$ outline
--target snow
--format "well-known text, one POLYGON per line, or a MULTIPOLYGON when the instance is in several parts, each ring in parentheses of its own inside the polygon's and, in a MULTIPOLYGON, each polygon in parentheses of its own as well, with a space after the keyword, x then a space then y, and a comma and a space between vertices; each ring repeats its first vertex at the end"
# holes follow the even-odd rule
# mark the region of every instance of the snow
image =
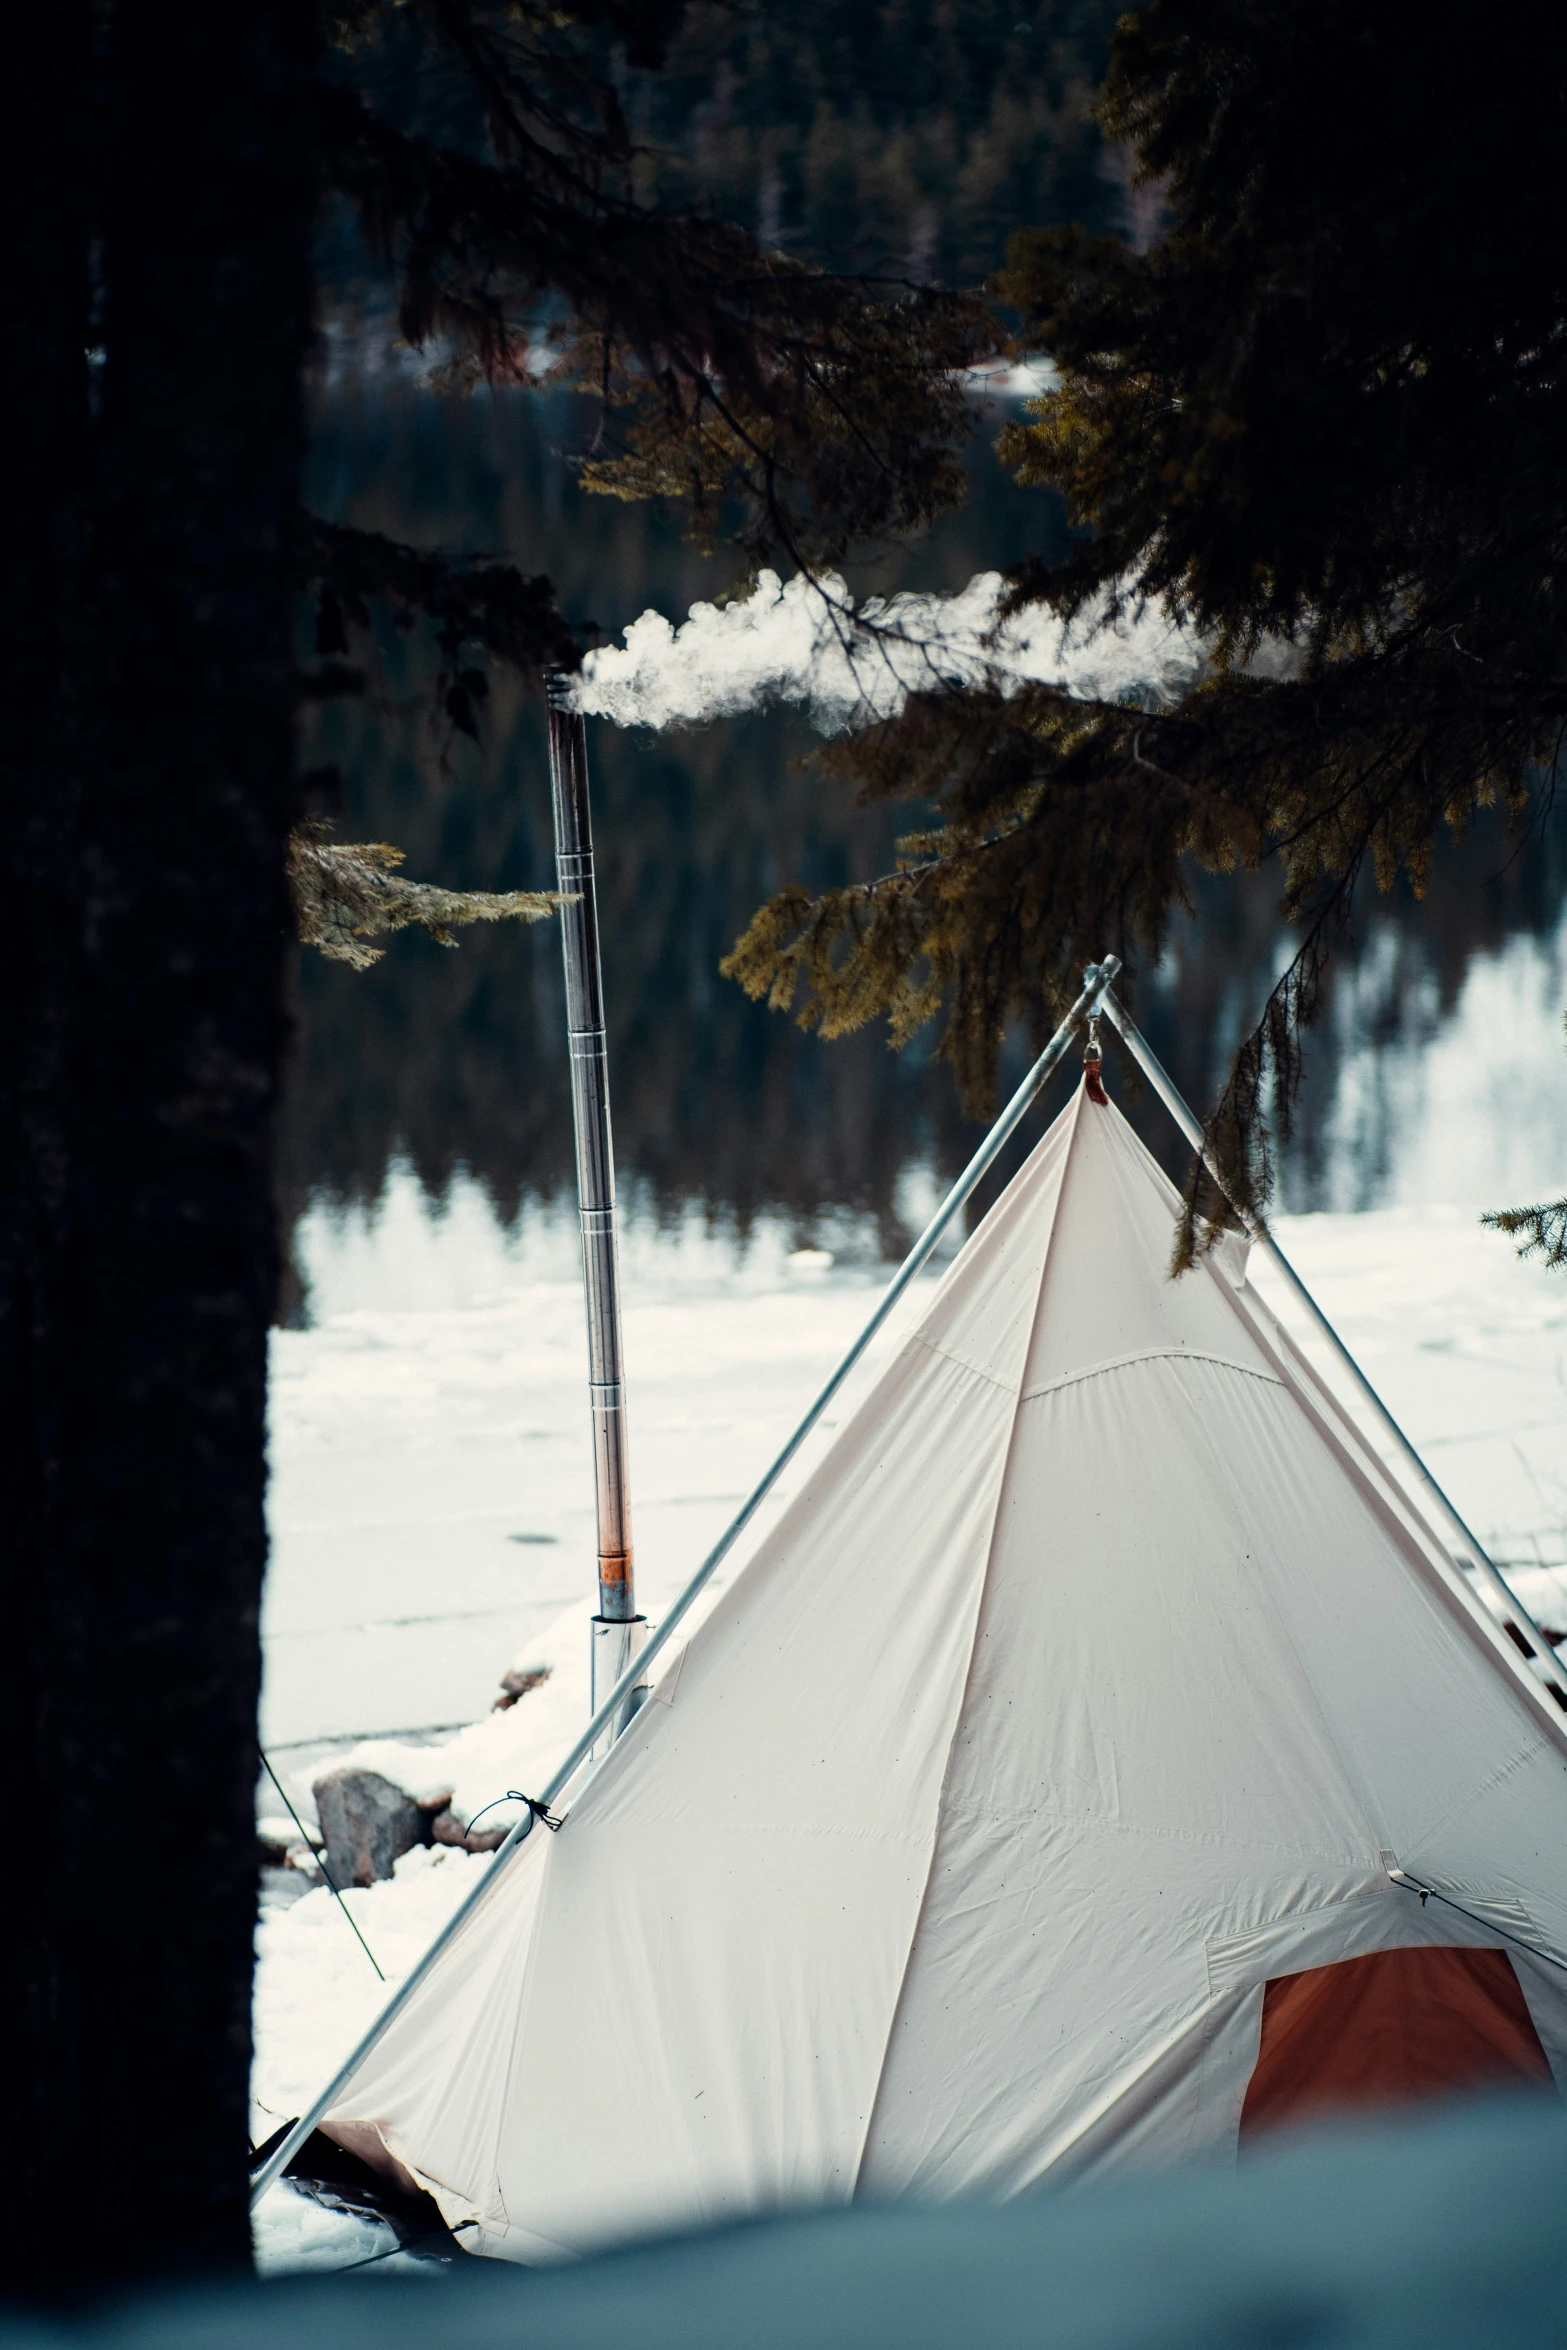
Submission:
POLYGON ((417 2266, 392 2250, 398 2240, 390 2226, 377 2224, 356 2214, 327 2207, 289 2182, 273 2190, 266 2200, 255 2237, 257 2269, 264 2275, 310 2271, 329 2273, 373 2258, 386 2270, 417 2266))
MULTIPOLYGON (((362 1219, 309 1218, 301 1246, 316 1302, 317 1328, 275 1336, 272 1395, 272 1559, 264 1625, 267 1661, 262 1738, 303 1808, 309 1802, 310 1750, 322 1741, 472 1723, 487 1711, 509 1665, 549 1662, 557 1677, 498 1721, 506 1734, 476 1747, 488 1776, 462 1793, 486 1801, 516 1768, 515 1723, 551 1714, 563 1702, 560 1677, 585 1655, 587 1640, 558 1628, 591 1597, 595 1548, 583 1317, 572 1220, 541 1212, 508 1241, 473 1185, 461 1185, 445 1219, 425 1219, 411 1175, 394 1175, 377 1233, 362 1219), (303 1777, 283 1766, 304 1750, 303 1777)), ((625 1252, 626 1332, 639 1589, 655 1609, 677 1591, 870 1309, 886 1273, 872 1261, 812 1250, 791 1265, 788 1234, 765 1229, 745 1256, 693 1223, 664 1237, 633 1235, 625 1252)))
MULTIPOLYGON (((254 2082, 257 2100, 282 2119, 300 2112, 369 2024, 387 1993, 330 1893, 320 1888, 283 1907, 264 1911, 258 1929, 258 1984, 255 2011, 256 2056, 254 2082)), ((344 1891, 343 1900, 387 1982, 394 1983, 408 1970, 488 1864, 487 1859, 446 1845, 403 1855, 390 1882, 344 1891)))
MULTIPOLYGON (((1567 1608, 1567 1467, 1560 1442, 1567 1409, 1567 1276, 1522 1261, 1470 1211, 1437 1206, 1278 1220, 1276 1238, 1438 1480, 1530 1608, 1567 1608)), ((1254 1255, 1252 1276, 1326 1375, 1331 1358, 1290 1309, 1284 1284, 1254 1255)), ((1567 1614, 1550 1614, 1553 1626, 1567 1622, 1567 1614)))
MULTIPOLYGON (((253 2135, 258 2142, 304 2109, 368 2027, 394 1984, 407 1973, 489 1861, 456 1848, 438 1846, 404 1855, 391 1882, 344 1891, 343 1898, 385 1979, 381 1980, 329 1891, 317 1889, 292 1902, 264 1897, 257 1935, 257 1970, 254 2000, 253 2135)), ((393 2231, 350 2213, 327 2209, 285 2180, 271 2191, 256 2213, 255 2236, 258 2265, 265 2271, 339 2267, 393 2250, 393 2231)), ((378 2260, 383 2269, 417 2265, 396 2255, 378 2260)))

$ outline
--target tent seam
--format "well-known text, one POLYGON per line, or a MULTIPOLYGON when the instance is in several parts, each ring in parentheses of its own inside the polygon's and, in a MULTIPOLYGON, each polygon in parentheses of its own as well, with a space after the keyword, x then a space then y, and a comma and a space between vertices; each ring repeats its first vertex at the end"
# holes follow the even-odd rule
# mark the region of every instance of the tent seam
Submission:
POLYGON ((1258 1854, 1291 1861, 1323 1861, 1335 1867, 1364 1872, 1368 1865, 1363 1851, 1351 1852, 1325 1844, 1268 1842, 1256 1837, 1233 1836, 1213 1831, 1153 1827, 1116 1821, 1094 1813, 1068 1811, 1046 1802, 1005 1813, 955 1805, 951 1817, 973 1829, 991 1828, 1004 1837, 1016 1826, 1042 1819, 1080 1837, 1103 1836, 1165 1848, 1258 1854))
POLYGON ((1532 1722, 1527 1726, 1536 1733, 1530 1744, 1520 1748, 1504 1762, 1498 1763, 1486 1777, 1449 1806, 1447 1811, 1421 1831, 1419 1842, 1410 1849, 1414 1854, 1439 1838, 1450 1826, 1484 1799, 1495 1792, 1541 1755, 1552 1753, 1549 1743, 1532 1722))
MULTIPOLYGON (((865 2156, 885 2080, 888 2056, 907 1988, 912 1960, 928 1902, 946 1815, 946 1799, 959 1734, 972 1678, 981 1616, 993 1565, 998 1523, 1016 1440, 1023 1396, 1022 1385, 1037 1328, 1085 1091, 1080 1081, 1071 1105, 1072 1126, 1064 1148, 1048 1234, 1036 1282, 1035 1301, 1021 1355, 1022 1370, 1015 1390, 998 1381, 991 1382, 1014 1399, 981 1568, 977 1578, 968 1656, 954 1712, 937 1798, 925 1876, 891 2011, 876 2079, 870 2098, 848 2200, 856 2199, 864 2165, 865 2156)), ((936 1354, 947 1351, 924 1341, 936 1354)))
POLYGON ((911 1334, 908 1345, 916 1346, 978 1380, 1016 1402, 1021 1400, 1021 1390, 983 1366, 926 1336, 922 1330, 911 1334))
POLYGON ((1059 1377, 1037 1387, 1020 1390, 1019 1401, 1033 1401, 1119 1370, 1157 1361, 1173 1360, 1185 1363, 1202 1363, 1233 1371, 1267 1384, 1283 1388, 1286 1383, 1275 1372, 1206 1350, 1182 1346, 1166 1346, 1137 1350, 1059 1377))
POLYGON ((1208 1363, 1275 1386, 1287 1387, 1287 1381, 1272 1370, 1202 1349, 1179 1345, 1145 1348, 1109 1358, 1030 1388, 1016 1387, 972 1359, 918 1331, 908 1341, 1019 1402, 1035 1400, 1091 1379, 1147 1362, 1166 1360, 1208 1363))

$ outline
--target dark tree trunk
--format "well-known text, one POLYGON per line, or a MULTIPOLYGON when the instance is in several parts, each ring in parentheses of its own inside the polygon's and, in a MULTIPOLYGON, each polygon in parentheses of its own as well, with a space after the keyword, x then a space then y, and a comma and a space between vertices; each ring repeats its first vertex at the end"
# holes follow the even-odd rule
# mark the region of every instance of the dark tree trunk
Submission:
POLYGON ((57 0, 28 20, 39 71, 13 57, 5 99, 8 396, 17 408, 2 643, 4 1075, 0 1103, 0 1441, 7 1573, 0 1661, 0 1753, 12 1832, 0 1999, 8 2109, 0 2187, 0 2270, 7 2292, 77 2290, 148 2271, 241 2264, 248 2256, 245 2179, 267 1327, 277 1285, 268 1160, 282 1034, 283 840, 292 807, 288 523, 298 497, 311 189, 305 105, 309 18, 302 0, 116 0, 90 9, 57 0))

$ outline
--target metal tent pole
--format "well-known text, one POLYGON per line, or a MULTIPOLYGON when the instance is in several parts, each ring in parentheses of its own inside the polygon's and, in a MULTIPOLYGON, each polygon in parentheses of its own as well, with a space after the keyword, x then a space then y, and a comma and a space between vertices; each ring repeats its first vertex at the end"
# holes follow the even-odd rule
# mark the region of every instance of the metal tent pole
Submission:
MULTIPOLYGON (((569 703, 570 680, 558 673, 548 680, 548 739, 563 956, 588 1342, 597 1526, 599 1607, 591 1629, 591 1713, 635 1661, 647 1632, 635 1605, 611 1120, 584 719, 569 703)), ((641 1699, 635 1689, 605 1740, 606 1747, 630 1719, 641 1699)))
MULTIPOLYGON (((759 1482, 641 1651, 607 1695, 536 1801, 539 1809, 548 1809, 569 1784, 636 1685, 651 1666, 824 1412, 1019 1124, 1068 1049, 1079 1024, 1096 1008, 1122 965, 1114 954, 1085 972, 1082 991, 975 1154, 920 1235, 872 1315, 759 1482)), ((340 2096, 480 1902, 494 1887, 500 1870, 533 1828, 535 1812, 530 1809, 496 1850, 492 1866, 457 1909, 304 2115, 295 2122, 255 2177, 250 2195, 253 2209, 340 2096)))
POLYGON ((1557 1693, 1567 1698, 1567 1675, 1553 1649, 1399 1425, 1264 1224, 1236 1206, 1225 1190, 1209 1154, 1201 1125, 1137 1027, 1108 990, 1100 1006, 1171 1115, 1250 1236, 1286 1282, 1403 1458, 1459 1537, 1464 1553, 1457 1563, 1468 1566, 1534 1650, 1557 1693))

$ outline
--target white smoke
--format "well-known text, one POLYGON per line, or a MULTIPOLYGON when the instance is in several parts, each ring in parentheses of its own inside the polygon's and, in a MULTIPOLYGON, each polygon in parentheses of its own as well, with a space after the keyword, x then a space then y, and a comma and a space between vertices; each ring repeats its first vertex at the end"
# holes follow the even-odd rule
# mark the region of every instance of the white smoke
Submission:
POLYGON ((1003 621, 998 618, 1005 583, 998 572, 981 573, 956 595, 903 593, 856 604, 839 576, 781 578, 763 570, 750 596, 722 606, 699 602, 679 627, 651 609, 625 629, 622 643, 589 653, 575 691, 578 708, 623 726, 684 726, 772 704, 805 704, 818 730, 829 733, 896 713, 911 690, 946 683, 992 686, 1006 693, 1033 681, 1057 686, 1077 697, 1151 705, 1175 700, 1207 667, 1207 641, 1150 602, 1110 617, 1104 604, 1068 624, 1040 606, 1003 621))

